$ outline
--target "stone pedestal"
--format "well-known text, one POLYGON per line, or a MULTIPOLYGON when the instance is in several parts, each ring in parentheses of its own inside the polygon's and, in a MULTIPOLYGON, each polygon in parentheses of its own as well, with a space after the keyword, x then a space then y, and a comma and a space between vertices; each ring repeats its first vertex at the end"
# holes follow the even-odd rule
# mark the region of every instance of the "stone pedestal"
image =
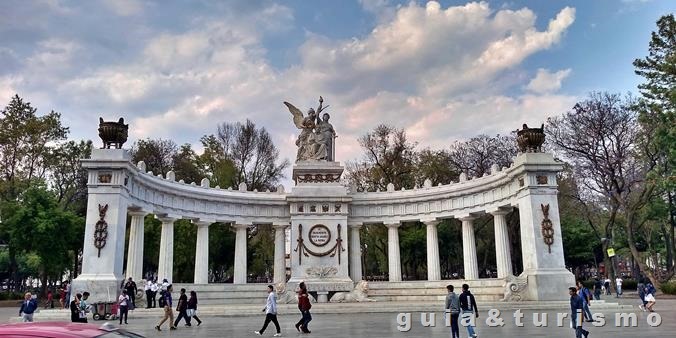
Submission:
POLYGON ((289 282, 292 286, 304 280, 310 292, 318 292, 321 299, 331 291, 352 291, 353 283, 349 276, 348 233, 347 219, 348 215, 348 203, 352 200, 347 194, 347 189, 339 181, 343 168, 339 163, 322 161, 305 161, 296 163, 293 169, 293 175, 296 185, 287 197, 291 209, 291 277, 289 282))

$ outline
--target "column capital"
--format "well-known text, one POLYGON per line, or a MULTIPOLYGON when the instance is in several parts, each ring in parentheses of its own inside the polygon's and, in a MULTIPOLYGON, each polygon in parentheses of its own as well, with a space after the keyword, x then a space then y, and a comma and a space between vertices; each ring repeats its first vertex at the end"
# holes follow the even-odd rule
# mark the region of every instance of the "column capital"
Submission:
POLYGON ((288 223, 273 223, 272 227, 276 230, 284 230, 289 227, 290 227, 290 224, 288 223))
POLYGON ((467 221, 472 221, 477 219, 478 217, 478 216, 470 214, 465 214, 461 215, 458 215, 454 217, 464 222, 467 221))
POLYGON ((398 228, 402 225, 401 224, 400 222, 395 222, 397 223, 384 223, 384 224, 388 229, 391 228, 398 228))
POLYGON ((191 222, 199 227, 207 227, 216 222, 215 220, 200 219, 196 219, 191 222))
POLYGON ((232 222, 231 227, 237 230, 241 229, 245 229, 245 230, 249 228, 252 224, 234 223, 233 224, 232 222))
POLYGON ((355 223, 352 223, 348 222, 348 228, 352 229, 354 228, 361 229, 363 227, 363 223, 359 222, 355 223))
POLYGON ((424 219, 420 221, 428 226, 437 226, 440 222, 441 224, 441 220, 435 219, 424 219))
POLYGON ((128 210, 128 214, 131 216, 139 217, 144 217, 149 213, 143 210, 128 210))
POLYGON ((157 216, 157 215, 154 217, 163 223, 173 223, 180 218, 173 215, 157 216))
POLYGON ((511 206, 510 208, 500 208, 491 210, 487 210, 487 212, 494 216, 502 215, 506 215, 510 213, 512 210, 511 206))

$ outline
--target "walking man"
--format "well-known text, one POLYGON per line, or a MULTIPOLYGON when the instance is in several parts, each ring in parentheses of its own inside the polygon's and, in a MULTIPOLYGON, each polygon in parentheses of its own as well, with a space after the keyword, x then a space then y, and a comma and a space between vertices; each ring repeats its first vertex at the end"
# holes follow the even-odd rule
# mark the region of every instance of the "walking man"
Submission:
POLYGON ((448 296, 446 297, 445 310, 446 315, 450 315, 451 331, 451 338, 460 338, 458 320, 460 312, 460 308, 459 299, 458 295, 454 293, 454 285, 447 285, 448 296))
POLYGON ((24 300, 21 305, 19 313, 19 316, 22 317, 23 322, 33 322, 33 315, 38 306, 36 299, 32 296, 30 292, 27 292, 24 297, 24 300))
POLYGON ((583 284, 582 280, 578 280, 577 282, 577 286, 578 294, 582 300, 583 304, 584 317, 585 317, 587 322, 593 322, 592 315, 592 314, 589 308, 589 302, 592 298, 591 294, 588 288, 586 288, 583 284))
POLYGON ((569 290, 571 310, 571 323, 574 330, 575 328, 576 338, 588 338, 589 332, 583 329, 582 325, 583 323, 583 319, 582 312, 583 306, 581 297, 577 293, 577 287, 570 287, 569 290), (578 313, 580 317, 578 322, 578 313))
POLYGON ((594 291, 594 297, 596 300, 600 300, 600 296, 602 291, 602 284, 599 278, 597 277, 595 278, 594 291))
POLYGON ((191 327, 190 316, 187 315, 188 301, 185 288, 181 288, 178 302, 176 310, 178 312, 178 316, 174 323, 174 327, 178 326, 181 319, 185 319, 186 325, 184 326, 191 327))
POLYGON ((148 300, 151 305, 149 306, 152 308, 153 308, 157 307, 156 300, 157 293, 158 289, 159 288, 156 280, 155 280, 151 282, 151 287, 150 285, 151 290, 150 297, 148 300))
POLYGON ((165 321, 169 320, 170 330, 176 330, 176 328, 173 324, 174 319, 172 307, 173 306, 171 293, 173 290, 172 285, 168 285, 165 292, 163 294, 164 312, 164 316, 162 320, 155 327, 156 331, 161 331, 161 327, 165 321))
POLYGON ((135 308, 135 298, 136 294, 138 291, 136 283, 132 280, 132 277, 129 277, 128 280, 123 288, 127 291, 127 295, 130 297, 131 303, 129 306, 130 310, 136 309, 135 308))
POLYGON ((473 295, 469 290, 469 284, 463 284, 462 287, 463 292, 459 297, 459 304, 462 311, 462 315, 463 325, 467 323, 468 337, 479 337, 475 330, 475 318, 479 318, 479 314, 475 299, 473 295))
POLYGON ((272 285, 268 285, 268 295, 266 303, 266 307, 262 311, 266 313, 266 317, 262 329, 259 331, 254 331, 254 333, 258 335, 262 335, 266 329, 269 323, 272 321, 276 328, 276 333, 272 336, 277 337, 281 336, 281 329, 277 319, 277 312, 276 295, 274 291, 272 285))
POLYGON ((618 297, 619 298, 622 294, 622 285, 623 281, 621 277, 619 276, 618 276, 615 281, 616 283, 616 297, 618 297))
POLYGON ((606 277, 605 281, 604 279, 605 295, 611 295, 610 286, 611 281, 610 278, 606 277))
POLYGON ((152 297, 152 280, 148 279, 144 288, 146 296, 146 309, 148 309, 152 307, 151 299, 152 297))

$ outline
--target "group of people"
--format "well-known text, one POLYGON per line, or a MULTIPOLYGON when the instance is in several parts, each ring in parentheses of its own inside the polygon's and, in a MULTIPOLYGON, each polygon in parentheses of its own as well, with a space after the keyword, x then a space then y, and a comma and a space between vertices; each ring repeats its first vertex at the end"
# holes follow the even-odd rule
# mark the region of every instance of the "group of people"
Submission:
POLYGON ((173 304, 173 299, 171 294, 173 291, 173 286, 169 284, 166 288, 166 290, 160 289, 161 291, 159 302, 160 307, 164 308, 164 313, 163 317, 155 327, 156 331, 161 331, 161 326, 168 320, 170 330, 176 330, 181 320, 184 319, 186 328, 192 326, 191 321, 194 318, 197 322, 197 326, 201 325, 202 322, 197 315, 197 295, 195 291, 190 291, 190 298, 188 299, 185 288, 181 288, 176 310, 178 316, 174 321, 173 304))
POLYGON ((448 284, 446 288, 448 292, 445 303, 445 316, 450 315, 451 333, 451 338, 460 338, 459 327, 458 321, 461 316, 463 321, 465 322, 469 337, 478 337, 474 323, 475 323, 475 318, 479 318, 479 313, 474 296, 470 291, 468 284, 462 284, 462 293, 459 295, 454 292, 454 286, 448 284))
POLYGON ((71 314, 71 322, 76 322, 87 323, 87 315, 90 311, 91 313, 90 306, 87 301, 90 295, 90 292, 85 292, 81 293, 77 293, 71 302, 70 301, 69 307, 71 314))
MULTIPOLYGON (((310 300, 307 288, 304 282, 300 282, 297 292, 298 298, 298 307, 301 314, 300 320, 294 325, 297 331, 307 334, 312 333, 309 329, 309 323, 312 319, 310 311, 312 306, 310 300)), ((267 289, 268 293, 265 307, 262 311, 266 313, 266 317, 262 329, 253 332, 258 335, 262 335, 271 321, 274 324, 277 332, 272 336, 277 337, 281 336, 281 329, 277 319, 277 305, 276 294, 272 285, 268 285, 267 289)))

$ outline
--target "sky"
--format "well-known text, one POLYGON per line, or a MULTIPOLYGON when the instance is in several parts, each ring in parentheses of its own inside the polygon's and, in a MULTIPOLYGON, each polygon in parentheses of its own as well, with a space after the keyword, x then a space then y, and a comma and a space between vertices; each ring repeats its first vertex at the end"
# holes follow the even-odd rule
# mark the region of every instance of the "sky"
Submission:
POLYGON ((200 136, 216 133, 218 123, 251 120, 271 134, 283 157, 294 161, 298 131, 282 101, 289 101, 304 111, 317 105, 321 94, 337 133, 336 158, 343 163, 361 157, 358 138, 382 123, 405 129, 409 138, 423 148, 443 149, 453 142, 478 135, 508 134, 525 123, 537 126, 551 116, 563 114, 591 91, 634 92, 642 79, 634 74, 632 60, 646 56, 651 32, 656 29, 656 19, 676 10, 676 1, 647 0, 545 1, 496 1, 294 0, 164 1, 118 0, 75 1, 57 0, 0 0, 0 106, 5 106, 16 93, 43 113, 59 111, 72 139, 90 139, 100 146, 97 130, 99 116, 111 121, 123 116, 130 127, 129 142, 146 138, 173 139, 177 144, 191 143, 199 150, 200 136))

